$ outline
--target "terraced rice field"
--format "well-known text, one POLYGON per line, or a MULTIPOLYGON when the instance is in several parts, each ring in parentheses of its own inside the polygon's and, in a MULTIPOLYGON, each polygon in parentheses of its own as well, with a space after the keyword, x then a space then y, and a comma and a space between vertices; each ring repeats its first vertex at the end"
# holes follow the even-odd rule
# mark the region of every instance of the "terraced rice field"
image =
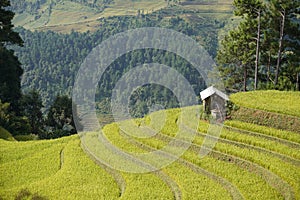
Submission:
POLYGON ((294 116, 300 117, 300 92, 284 91, 275 91, 269 90, 271 91, 254 91, 243 93, 238 93, 231 96, 231 100, 240 106, 250 108, 261 110, 289 115, 294 116))
MULTIPOLYGON (((211 126, 208 122, 199 120, 200 105, 181 109, 174 109, 152 113, 144 118, 124 121, 106 125, 100 134, 98 132, 81 134, 82 140, 76 135, 54 140, 19 142, 0 139, 0 199, 33 199, 37 198, 44 199, 240 199, 300 199, 300 137, 299 133, 271 128, 243 122, 236 120, 226 121, 222 128, 220 136, 208 132, 211 126), (132 161, 122 158, 124 152, 136 155, 142 155, 160 150, 159 159, 163 161, 175 159, 170 164, 155 171, 151 170, 146 173, 129 173, 125 170, 121 171, 109 167, 99 160, 95 151, 87 143, 97 144, 98 138, 102 138, 121 153, 120 155, 107 154, 106 162, 120 157, 115 164, 119 164, 123 161, 133 165, 132 161), (199 152, 208 150, 206 144, 210 141, 217 141, 214 147, 205 157, 201 158, 199 152), (171 151, 181 150, 185 145, 189 145, 188 149, 183 152, 181 156, 176 157, 171 151), (189 142, 189 136, 193 136, 193 140, 189 142)), ((151 160, 146 166, 150 169, 155 167, 151 160)), ((107 150, 103 149, 102 154, 107 150)))
MULTIPOLYGON (((15 26, 21 26, 27 29, 32 30, 45 31, 50 30, 65 33, 70 33, 72 30, 80 32, 93 31, 97 30, 102 23, 98 19, 116 16, 122 16, 127 15, 136 16, 139 11, 141 11, 145 14, 149 14, 158 10, 168 7, 167 1, 163 0, 114 0, 112 4, 107 5, 105 9, 101 10, 89 7, 79 3, 69 0, 45 0, 45 3, 41 5, 40 9, 36 10, 36 14, 32 14, 25 11, 16 15, 13 21, 15 26)), ((198 0, 195 5, 190 5, 188 4, 180 6, 186 10, 196 10, 201 13, 209 15, 219 16, 221 19, 224 14, 232 16, 232 0, 224 0, 212 1, 208 3, 204 0, 198 0)), ((187 2, 183 0, 182 3, 187 2)))

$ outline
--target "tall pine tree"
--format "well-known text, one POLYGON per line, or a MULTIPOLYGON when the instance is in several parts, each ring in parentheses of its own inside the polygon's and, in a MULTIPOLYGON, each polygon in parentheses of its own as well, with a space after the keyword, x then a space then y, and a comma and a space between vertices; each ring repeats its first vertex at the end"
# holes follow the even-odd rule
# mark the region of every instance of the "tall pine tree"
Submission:
POLYGON ((256 43, 255 60, 254 65, 255 63, 254 82, 254 88, 256 91, 258 84, 258 71, 260 54, 261 36, 261 19, 265 12, 265 7, 262 1, 260 0, 234 0, 235 12, 234 12, 236 16, 241 16, 243 17, 245 21, 247 21, 255 26, 257 30, 256 31, 256 36, 252 38, 254 39, 256 43))
POLYGON ((274 78, 274 85, 277 89, 279 84, 280 73, 287 69, 281 69, 284 64, 285 64, 284 68, 288 67, 288 63, 293 63, 294 69, 292 73, 297 74, 294 76, 299 76, 298 68, 299 64, 299 59, 295 59, 295 57, 299 57, 299 47, 300 39, 299 20, 297 16, 300 14, 300 0, 269 0, 270 20, 269 22, 271 30, 270 36, 273 41, 277 41, 276 65, 275 69, 274 78), (290 61, 295 60, 292 62, 290 61))
POLYGON ((235 12, 235 16, 242 16, 242 21, 237 28, 231 31, 227 37, 223 40, 221 48, 219 49, 217 58, 221 74, 225 80, 228 88, 240 90, 235 83, 240 82, 241 77, 244 76, 243 91, 254 82, 254 89, 261 88, 274 88, 282 90, 299 90, 300 56, 299 54, 300 44, 299 14, 300 10, 300 0, 272 0, 268 1, 256 0, 234 0, 235 12), (241 67, 245 69, 243 74, 240 70, 233 70, 241 67), (269 82, 272 81, 272 87, 269 82))
POLYGON ((0 75, 1 73, 0 80, 0 98, 2 102, 6 102, 10 103, 10 107, 12 111, 14 111, 17 115, 20 114, 19 99, 20 101, 21 95, 20 76, 22 75, 23 71, 20 63, 12 50, 7 49, 7 45, 11 45, 13 44, 22 46, 23 42, 18 33, 13 30, 13 26, 12 22, 11 22, 14 16, 13 12, 7 9, 10 5, 10 0, 1 0, 0 3, 0 75))
POLYGON ((226 36, 222 43, 221 47, 218 52, 217 60, 219 67, 220 74, 223 78, 225 82, 225 86, 227 90, 234 91, 246 91, 248 86, 249 80, 253 73, 253 65, 255 58, 255 47, 256 43, 253 39, 253 33, 255 30, 254 22, 250 20, 246 20, 241 22, 239 26, 235 29, 230 31, 228 36, 226 36))

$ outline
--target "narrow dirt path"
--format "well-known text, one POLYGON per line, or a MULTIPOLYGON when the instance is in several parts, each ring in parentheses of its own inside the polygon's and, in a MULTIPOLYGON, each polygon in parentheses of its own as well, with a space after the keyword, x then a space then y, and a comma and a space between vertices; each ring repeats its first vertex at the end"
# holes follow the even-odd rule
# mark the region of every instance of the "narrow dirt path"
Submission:
POLYGON ((60 151, 60 165, 59 170, 63 168, 62 167, 64 163, 64 146, 60 151))

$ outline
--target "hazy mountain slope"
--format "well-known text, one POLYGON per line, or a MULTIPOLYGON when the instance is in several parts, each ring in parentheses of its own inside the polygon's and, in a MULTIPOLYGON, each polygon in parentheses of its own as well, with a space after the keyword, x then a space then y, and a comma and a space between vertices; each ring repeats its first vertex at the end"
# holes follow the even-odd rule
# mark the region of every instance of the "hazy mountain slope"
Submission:
POLYGON ((103 0, 89 1, 85 0, 81 1, 77 0, 12 0, 12 8, 17 13, 14 19, 14 24, 32 30, 52 30, 66 33, 72 30, 80 31, 95 30, 102 25, 101 18, 105 18, 113 16, 117 16, 147 14, 167 7, 176 5, 185 10, 195 11, 218 18, 223 18, 229 14, 231 14, 232 9, 231 0, 223 0, 209 1, 205 0, 189 1, 181 1, 181 3, 174 3, 170 1, 169 6, 165 0, 103 0))

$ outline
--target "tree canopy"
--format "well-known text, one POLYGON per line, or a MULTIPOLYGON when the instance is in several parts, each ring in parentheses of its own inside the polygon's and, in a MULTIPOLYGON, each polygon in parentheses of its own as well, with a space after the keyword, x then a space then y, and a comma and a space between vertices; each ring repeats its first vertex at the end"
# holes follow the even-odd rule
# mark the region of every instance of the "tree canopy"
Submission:
POLYGON ((13 44, 22 46, 23 42, 18 33, 13 30, 13 25, 11 21, 15 14, 11 11, 7 10, 7 7, 11 5, 9 0, 2 0, 0 3, 0 75, 1 73, 0 80, 0 97, 1 101, 5 103, 5 102, 10 103, 10 109, 16 113, 17 115, 20 114, 19 101, 21 97, 21 91, 20 78, 23 73, 21 66, 21 64, 18 60, 13 51, 8 49, 6 45, 11 45, 13 44))
POLYGON ((2 47, 6 44, 16 44, 22 46, 23 44, 23 42, 18 33, 14 31, 13 30, 14 25, 12 24, 12 20, 14 16, 14 13, 6 8, 10 6, 10 1, 8 0, 1 0, 0 3, 0 46, 2 47))
POLYGON ((293 90, 299 90, 299 78, 300 74, 299 67, 299 53, 300 35, 299 22, 300 2, 292 0, 283 1, 279 0, 264 1, 260 0, 234 0, 235 12, 235 16, 242 16, 242 21, 236 29, 230 31, 223 41, 218 53, 217 58, 221 74, 225 82, 227 89, 235 91, 254 89, 270 89, 293 90))

